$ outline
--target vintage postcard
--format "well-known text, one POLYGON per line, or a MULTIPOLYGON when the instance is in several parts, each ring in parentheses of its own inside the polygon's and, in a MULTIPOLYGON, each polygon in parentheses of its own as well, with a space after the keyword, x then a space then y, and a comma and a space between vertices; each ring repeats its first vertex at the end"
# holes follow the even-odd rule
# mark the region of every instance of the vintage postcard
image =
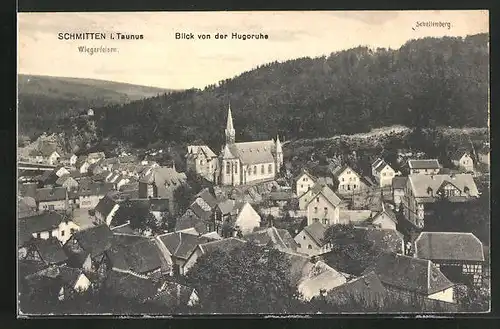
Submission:
POLYGON ((485 10, 453 11, 419 11, 88 12, 18 13, 18 116, 17 261, 18 316, 47 315, 111 315, 246 314, 279 316, 307 314, 399 314, 484 313, 490 310, 489 12, 485 10))

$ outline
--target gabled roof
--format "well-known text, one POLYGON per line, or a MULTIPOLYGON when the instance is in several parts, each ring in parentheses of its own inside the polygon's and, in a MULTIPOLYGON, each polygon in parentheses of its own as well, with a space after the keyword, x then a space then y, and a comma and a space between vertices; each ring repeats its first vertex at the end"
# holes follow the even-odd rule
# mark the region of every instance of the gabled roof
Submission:
POLYGON ((381 216, 385 215, 391 220, 395 223, 397 224, 397 220, 396 215, 392 210, 386 208, 386 209, 383 210, 379 212, 374 216, 370 219, 370 222, 374 222, 374 221, 381 216))
POLYGON ((288 273, 288 278, 292 286, 297 286, 300 281, 303 277, 307 276, 310 271, 313 267, 313 265, 308 257, 302 254, 280 250, 285 258, 289 261, 290 267, 288 273))
POLYGON ((34 198, 30 197, 18 197, 18 202, 17 206, 18 214, 18 218, 22 218, 32 216, 36 214, 36 202, 34 198))
POLYGON ((394 176, 392 182, 392 188, 395 189, 404 189, 406 186, 407 181, 407 177, 399 176, 394 176))
POLYGON ((336 207, 341 204, 342 200, 335 194, 331 188, 326 185, 320 183, 316 183, 311 189, 311 198, 308 203, 308 204, 312 202, 317 196, 321 194, 322 196, 326 198, 329 203, 330 203, 335 207, 336 207))
POLYGON ((374 169, 380 165, 380 164, 386 162, 381 158, 377 158, 372 164, 372 168, 374 169))
POLYGON ((415 241, 415 256, 419 258, 431 260, 454 261, 484 261, 484 257, 483 246, 480 240, 472 233, 454 232, 421 232, 419 236, 415 241))
POLYGON ((436 159, 423 159, 421 160, 408 160, 408 165, 410 169, 437 169, 441 168, 441 167, 438 160, 436 159))
POLYGON ((243 240, 252 241, 259 245, 263 245, 270 246, 274 247, 280 250, 287 250, 296 251, 297 247, 295 240, 293 239, 288 231, 284 229, 278 229, 273 227, 257 231, 256 231, 245 236, 243 240))
POLYGON ((220 210, 222 214, 230 214, 235 206, 235 200, 229 199, 228 199, 221 202, 219 202, 217 206, 220 210))
POLYGON ((161 285, 160 283, 156 283, 150 279, 141 276, 135 275, 129 272, 113 269, 108 274, 104 283, 105 288, 113 294, 114 294, 141 302, 157 294, 161 285))
POLYGON ((59 225, 63 220, 63 216, 56 212, 45 212, 40 214, 19 219, 19 228, 20 232, 30 234, 41 232, 51 231, 59 226, 59 225))
POLYGON ((351 301, 353 298, 357 300, 362 300, 369 303, 369 304, 376 303, 385 299, 387 295, 387 292, 377 275, 372 270, 364 275, 337 287, 327 292, 326 301, 333 304, 351 301))
POLYGON ((60 243, 57 239, 53 237, 46 240, 42 239, 35 239, 31 240, 30 244, 37 250, 41 258, 45 263, 50 264, 57 264, 65 262, 68 259, 60 243))
POLYGON ((306 300, 310 300, 312 297, 320 295, 321 289, 329 290, 333 288, 337 287, 346 283, 346 278, 345 276, 329 266, 325 263, 321 261, 317 261, 310 270, 308 274, 301 279, 298 285, 298 289, 306 300))
POLYGON ((388 253, 383 255, 372 265, 364 272, 374 271, 378 276, 382 283, 399 289, 417 293, 427 295, 442 291, 455 285, 448 280, 434 264, 430 261, 392 253, 388 253))
POLYGON ((391 167, 392 170, 392 168, 388 163, 383 160, 382 161, 381 160, 375 168, 374 166, 374 170, 377 172, 379 172, 387 166, 391 167))
POLYGON ((48 188, 41 188, 36 190, 36 200, 39 202, 43 202, 56 201, 65 200, 66 198, 67 189, 64 187, 50 187, 48 188))
POLYGON ((209 242, 200 244, 199 247, 203 254, 210 253, 216 250, 227 252, 241 246, 245 243, 245 241, 237 238, 232 237, 226 239, 209 242))
POLYGON ((66 181, 70 180, 74 180, 75 179, 68 174, 67 174, 65 175, 64 175, 60 177, 56 180, 56 184, 59 185, 63 185, 66 181))
POLYGON ((333 170, 332 174, 337 178, 343 174, 347 169, 352 170, 350 171, 359 177, 361 177, 356 171, 352 169, 353 168, 346 164, 339 166, 333 170))
POLYGON ((478 190, 472 175, 468 174, 457 174, 449 175, 445 174, 427 175, 414 174, 407 176, 412 187, 413 193, 416 198, 424 198, 436 196, 439 189, 445 182, 452 184, 463 193, 465 193, 465 187, 467 187, 469 191, 469 195, 472 197, 478 196, 478 190), (431 188, 434 194, 430 195, 427 190, 431 188))
POLYGON ((242 164, 248 165, 261 164, 274 163, 273 151, 275 150, 275 144, 273 140, 266 141, 262 141, 244 142, 239 143, 229 144, 228 147, 233 155, 240 159, 242 164))
POLYGON ((99 201, 95 208, 94 208, 96 213, 100 213, 105 218, 107 217, 112 210, 117 204, 109 195, 107 195, 102 198, 99 201))
POLYGON ((373 242, 378 248, 387 252, 403 252, 402 248, 403 248, 404 239, 402 234, 395 230, 390 229, 368 228, 356 227, 357 230, 365 232, 367 240, 373 242))
POLYGON ((59 273, 59 278, 65 283, 69 286, 74 287, 77 282, 77 281, 82 274, 84 275, 82 270, 80 269, 73 268, 66 266, 58 266, 57 269, 59 273))
POLYGON ((316 181, 317 178, 306 170, 306 169, 303 168, 294 178, 295 182, 296 181, 304 175, 307 175, 311 180, 316 181))
POLYGON ((25 278, 28 276, 32 275, 41 271, 47 268, 49 265, 41 261, 29 260, 24 259, 20 259, 19 261, 18 259, 18 276, 21 278, 25 278))
POLYGON ((169 252, 172 255, 178 258, 187 259, 199 244, 206 243, 211 240, 207 238, 181 232, 173 232, 157 236, 157 239, 160 240, 169 252))
POLYGON ((78 188, 78 192, 77 192, 79 196, 97 196, 104 195, 113 190, 114 188, 113 184, 111 183, 91 182, 93 183, 87 184, 80 184, 78 188))
POLYGON ((105 156, 104 152, 92 152, 94 153, 90 153, 87 155, 87 159, 92 159, 90 160, 97 159, 101 159, 105 158, 105 156))
POLYGON ((459 148, 451 153, 450 155, 450 159, 455 161, 459 161, 465 154, 469 155, 472 158, 474 158, 472 154, 471 150, 463 148, 459 148))
POLYGON ((200 152, 204 153, 206 157, 211 158, 216 157, 215 153, 206 145, 189 145, 188 148, 188 154, 191 154, 196 155, 200 152))
POLYGON ((192 203, 190 207, 191 211, 200 219, 203 221, 206 221, 210 219, 212 214, 212 211, 207 211, 202 208, 198 203, 192 203))
POLYGON ((196 231, 200 233, 204 233, 207 231, 205 222, 195 215, 192 211, 188 210, 181 218, 177 219, 175 227, 175 231, 180 231, 192 228, 196 229, 196 231))
POLYGON ((317 221, 303 228, 303 231, 307 233, 313 240, 318 246, 322 246, 325 244, 323 240, 324 239, 324 235, 326 231, 327 227, 325 227, 321 222, 317 221))
POLYGON ((217 203, 217 199, 211 194, 208 188, 203 188, 199 193, 195 195, 195 199, 200 198, 204 200, 212 209, 216 207, 217 203))
POLYGON ((173 187, 178 186, 186 182, 187 178, 185 173, 177 172, 175 168, 169 167, 155 167, 146 175, 140 178, 139 182, 143 183, 152 184, 154 183, 158 188, 173 187))
POLYGON ((75 232, 73 236, 69 239, 77 239, 80 245, 86 252, 90 253, 92 257, 100 254, 109 249, 112 245, 113 233, 106 224, 102 224, 97 226, 75 232))

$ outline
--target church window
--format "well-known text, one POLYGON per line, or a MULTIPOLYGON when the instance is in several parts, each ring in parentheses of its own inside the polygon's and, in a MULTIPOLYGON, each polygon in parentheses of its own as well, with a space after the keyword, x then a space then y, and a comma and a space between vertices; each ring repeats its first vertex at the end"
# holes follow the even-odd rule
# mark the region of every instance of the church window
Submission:
POLYGON ((273 164, 269 164, 268 167, 268 173, 272 173, 273 170, 272 165, 273 164))
POLYGON ((265 170, 263 169, 265 169, 263 164, 262 166, 261 164, 261 174, 264 174, 265 172, 265 170))
POLYGON ((253 171, 255 176, 257 173, 257 167, 255 166, 253 168, 254 170, 253 171))
POLYGON ((237 175, 238 171, 238 163, 235 163, 234 166, 234 171, 237 175))
POLYGON ((228 161, 226 164, 226 174, 230 174, 231 172, 230 164, 228 161))

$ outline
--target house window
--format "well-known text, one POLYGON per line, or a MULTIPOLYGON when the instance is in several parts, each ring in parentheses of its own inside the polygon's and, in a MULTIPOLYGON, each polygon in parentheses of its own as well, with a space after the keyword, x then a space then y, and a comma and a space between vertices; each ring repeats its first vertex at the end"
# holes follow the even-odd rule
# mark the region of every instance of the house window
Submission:
POLYGON ((307 237, 303 236, 303 240, 307 239, 305 238, 307 237))
POLYGON ((314 207, 314 213, 317 213, 318 212, 318 208, 316 207, 314 207))
POLYGON ((342 182, 346 181, 345 180, 343 176, 342 178, 342 182))
POLYGON ((316 202, 319 202, 319 197, 317 197, 316 200, 316 202))
POLYGON ((312 246, 310 245, 308 245, 308 249, 312 249, 312 246))
POLYGON ((273 169, 272 171, 272 164, 269 164, 268 167, 268 173, 272 173, 273 169))
POLYGON ((307 202, 307 198, 305 198, 304 201, 307 202))
POLYGON ((51 231, 49 231, 49 237, 50 239, 53 235, 53 232, 51 231))
POLYGON ((73 228, 70 229, 70 234, 74 234, 75 233, 75 229, 73 228))
POLYGON ((382 175, 383 176, 385 177, 386 175, 385 171, 382 175))
POLYGON ((261 174, 264 174, 265 173, 264 169, 264 165, 261 165, 261 174))
POLYGON ((55 209, 54 205, 48 205, 48 210, 54 210, 55 209))
POLYGON ((200 165, 203 165, 204 164, 203 160, 200 160, 200 165))
POLYGON ((253 169, 254 175, 257 175, 257 167, 255 166, 253 167, 254 171, 253 169))
POLYGON ((353 189, 356 189, 356 186, 358 185, 354 184, 353 187, 353 189))
POLYGON ((230 164, 228 161, 226 164, 226 174, 230 174, 231 172, 230 164))
POLYGON ((303 188, 303 184, 301 184, 300 187, 303 188))
POLYGON ((347 185, 347 190, 351 190, 350 185, 347 185))
POLYGON ((328 219, 324 218, 323 220, 323 224, 326 225, 328 224, 328 219))
POLYGON ((62 238, 65 234, 65 232, 63 229, 61 232, 61 233, 62 238))
POLYGON ((347 174, 351 174, 351 171, 347 171, 347 174))
POLYGON ((234 170, 235 174, 239 173, 238 172, 238 163, 235 163, 234 170))
POLYGON ((326 215, 328 212, 328 208, 326 207, 324 207, 324 211, 326 215))
POLYGON ((297 243, 298 248, 301 248, 301 244, 299 243, 297 243))
POLYGON ((41 233, 39 232, 35 234, 37 235, 36 236, 37 238, 41 238, 41 233))

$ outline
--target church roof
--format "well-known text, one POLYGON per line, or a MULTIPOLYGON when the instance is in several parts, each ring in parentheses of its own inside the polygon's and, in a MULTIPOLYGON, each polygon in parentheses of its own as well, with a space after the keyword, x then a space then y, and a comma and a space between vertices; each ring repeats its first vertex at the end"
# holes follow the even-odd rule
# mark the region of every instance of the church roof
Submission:
POLYGON ((232 115, 230 105, 229 106, 228 110, 227 125, 226 127, 227 131, 235 130, 234 129, 232 115))
POLYGON ((232 154, 239 158, 242 164, 247 164, 274 163, 274 158, 272 153, 275 148, 275 144, 273 140, 269 140, 267 141, 261 141, 245 142, 235 143, 228 146, 232 154))

